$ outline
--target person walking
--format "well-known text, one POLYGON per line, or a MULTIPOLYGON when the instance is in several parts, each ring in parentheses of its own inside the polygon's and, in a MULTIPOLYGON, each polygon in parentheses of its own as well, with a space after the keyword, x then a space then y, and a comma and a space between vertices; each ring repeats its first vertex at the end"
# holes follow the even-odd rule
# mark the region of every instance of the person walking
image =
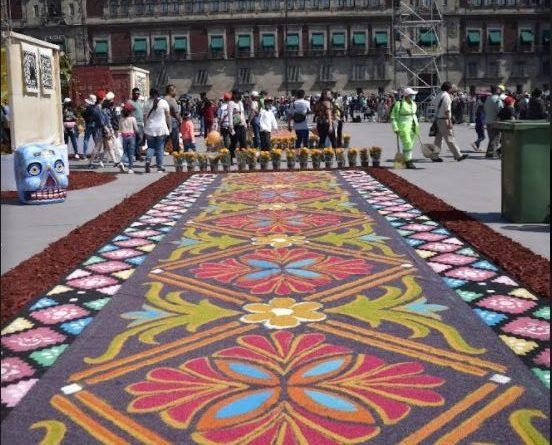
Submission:
POLYGON ((542 90, 535 88, 532 93, 531 97, 529 101, 527 116, 527 119, 532 120, 540 120, 545 119, 548 117, 546 109, 546 105, 544 100, 542 90))
POLYGON ((481 150, 480 146, 481 142, 485 139, 485 117, 484 108, 481 104, 477 109, 475 116, 475 129, 477 136, 477 140, 472 144, 472 148, 476 151, 480 152, 481 150))
POLYGON ((484 104, 484 108, 487 132, 489 140, 485 157, 493 159, 500 141, 500 131, 494 127, 494 123, 498 120, 497 115, 503 107, 503 103, 500 97, 500 89, 493 85, 490 88, 491 92, 491 96, 486 99, 484 104))
POLYGON ((165 94, 165 100, 169 106, 169 111, 171 119, 171 125, 169 128, 170 133, 169 137, 172 144, 172 150, 179 150, 179 138, 181 122, 180 108, 176 99, 177 92, 176 90, 176 86, 172 84, 166 85, 165 94))
POLYGON ((155 154, 158 174, 166 171, 163 165, 164 148, 166 139, 169 135, 172 124, 169 105, 165 99, 161 98, 157 89, 153 88, 150 91, 150 96, 144 107, 145 119, 144 133, 146 135, 148 147, 146 157, 145 172, 150 174, 151 168, 151 160, 155 154))
POLYGON ((95 146, 96 125, 94 118, 94 110, 97 103, 97 99, 96 95, 90 94, 88 98, 85 99, 85 103, 86 105, 83 113, 83 117, 85 125, 84 137, 83 144, 83 155, 84 159, 86 159, 88 148, 88 144, 91 137, 93 142, 95 146))
POLYGON ((183 142, 184 151, 186 152, 190 150, 196 151, 195 140, 195 132, 190 112, 184 112, 183 119, 180 130, 183 142))
POLYGON ((278 130, 278 125, 275 116, 271 109, 273 101, 271 97, 267 96, 264 100, 265 104, 265 108, 261 109, 259 115, 260 137, 260 146, 261 150, 267 151, 271 149, 271 134, 272 130, 278 130))
POLYGON ((333 124, 333 109, 331 91, 327 89, 323 90, 319 100, 316 105, 315 110, 315 117, 320 147, 326 147, 326 141, 329 137, 333 149, 337 148, 335 133, 335 128, 333 124))
POLYGON ((232 89, 232 99, 228 104, 228 112, 231 128, 230 132, 231 138, 230 150, 232 159, 235 158, 235 152, 236 148, 247 148, 247 127, 243 102, 242 101, 242 92, 238 89, 232 89))
POLYGON ((126 157, 127 161, 127 166, 128 168, 127 173, 132 174, 134 173, 133 168, 133 162, 135 158, 135 150, 137 139, 136 135, 138 134, 139 130, 137 121, 133 114, 135 110, 131 102, 127 102, 123 108, 122 113, 122 117, 119 123, 119 131, 122 138, 123 158, 122 163, 126 157))
POLYGON ((296 98, 291 105, 288 112, 288 130, 291 131, 294 129, 296 134, 295 148, 308 147, 309 143, 309 130, 307 116, 311 111, 311 109, 309 101, 305 100, 305 91, 301 89, 296 92, 296 98))
POLYGON ((417 92, 411 88, 406 88, 403 92, 403 98, 396 103, 393 107, 390 118, 393 130, 399 137, 403 148, 403 152, 407 169, 416 169, 412 157, 412 150, 416 137, 419 133, 419 126, 417 116, 417 106, 414 99, 417 92))
POLYGON ((224 148, 229 148, 230 144, 230 120, 228 110, 228 104, 232 97, 231 93, 225 92, 223 96, 222 102, 220 106, 217 111, 218 124, 223 141, 224 148))
POLYGON ((74 156, 76 160, 80 159, 77 142, 78 138, 78 132, 77 119, 76 114, 72 106, 72 102, 70 98, 65 98, 63 105, 63 115, 64 137, 64 142, 67 146, 69 139, 73 147, 74 152, 74 156))
MULTIPOLYGON (((452 118, 452 101, 450 93, 453 89, 451 82, 445 81, 441 87, 441 94, 434 99, 434 103, 436 111, 437 127, 437 132, 435 136, 434 144, 440 151, 443 139, 444 139, 449 149, 452 153, 456 161, 462 161, 470 156, 462 153, 455 140, 454 136, 452 118)), ((442 162, 441 158, 437 156, 431 158, 433 162, 442 162)))
POLYGON ((528 92, 524 92, 523 96, 519 102, 519 106, 518 109, 519 115, 518 115, 520 120, 524 120, 527 119, 529 104, 530 100, 530 96, 528 92))
POLYGON ((211 100, 205 96, 201 112, 204 124, 204 131, 203 135, 206 139, 207 136, 214 128, 215 119, 217 115, 217 107, 215 103, 211 100))
POLYGON ((248 121, 252 131, 253 135, 253 147, 258 149, 260 145, 260 110, 259 93, 256 91, 251 91, 251 99, 248 114, 248 121))
POLYGON ((143 102, 141 99, 141 92, 139 88, 133 88, 131 94, 131 99, 126 103, 132 105, 133 110, 133 115, 136 120, 138 128, 138 131, 136 135, 135 150, 134 156, 136 161, 143 162, 142 152, 142 148, 144 144, 144 123, 143 102))

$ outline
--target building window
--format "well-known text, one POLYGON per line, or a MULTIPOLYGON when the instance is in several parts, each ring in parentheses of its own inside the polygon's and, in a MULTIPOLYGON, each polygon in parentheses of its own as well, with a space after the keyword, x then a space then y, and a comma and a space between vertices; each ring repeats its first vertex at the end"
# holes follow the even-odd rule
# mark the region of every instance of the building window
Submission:
POLYGON ((240 34, 237 38, 236 46, 238 50, 239 53, 243 55, 249 55, 251 51, 251 35, 249 34, 240 34))
POLYGON ((388 45, 388 35, 387 31, 376 31, 374 35, 374 45, 378 48, 386 48, 388 45))
POLYGON ((135 11, 136 15, 143 15, 144 13, 144 4, 142 0, 137 0, 135 3, 135 11))
POLYGON ((369 0, 369 7, 373 9, 375 9, 380 8, 381 4, 381 0, 369 0))
POLYGON ((154 4, 152 1, 148 1, 146 4, 146 14, 151 15, 155 14, 154 13, 154 4))
POLYGON ((467 73, 468 77, 473 78, 477 78, 478 76, 478 64, 475 62, 469 62, 467 65, 467 73))
POLYGON ((154 52, 158 55, 166 54, 167 52, 167 38, 165 37, 155 37, 154 40, 153 44, 153 48, 154 52))
POLYGON ((291 33, 293 34, 287 34, 286 41, 286 48, 289 50, 298 51, 299 49, 299 34, 295 33, 291 33))
POLYGON ((69 12, 70 16, 74 16, 75 14, 75 7, 73 3, 70 3, 69 6, 69 12))
POLYGON ((352 80, 355 81, 361 81, 366 80, 366 71, 367 73, 366 65, 362 64, 355 64, 354 66, 353 64, 352 76, 352 80))
POLYGON ((332 41, 331 39, 332 48, 337 49, 345 49, 345 43, 346 41, 344 32, 337 32, 332 34, 332 41))
POLYGON ((174 0, 171 5, 172 5, 172 9, 171 10, 173 14, 177 14, 179 11, 179 4, 177 0, 174 0))
POLYGON ((487 77, 494 78, 498 78, 499 76, 499 64, 496 62, 491 62, 488 64, 487 71, 487 77))
POLYGON ((175 37, 174 40, 174 44, 173 48, 176 54, 181 55, 186 54, 187 52, 187 37, 175 37))
POLYGON ((33 13, 34 17, 39 17, 39 6, 37 5, 33 5, 33 13))
POLYGON ((135 38, 133 42, 133 45, 132 50, 134 55, 143 56, 147 54, 147 39, 145 38, 135 38))
POLYGON ((527 47, 531 47, 534 42, 534 35, 532 30, 530 29, 521 29, 520 32, 519 37, 519 41, 522 46, 527 47))
POLYGON ((193 84, 199 86, 203 86, 207 85, 208 79, 208 73, 206 69, 200 69, 196 71, 194 75, 193 84))
POLYGON ((161 4, 161 13, 167 15, 169 11, 169 5, 168 0, 164 0, 161 4))
POLYGON ((96 40, 94 43, 94 53, 97 59, 107 60, 109 56, 109 45, 107 40, 96 40))
POLYGON ((481 40, 481 31, 479 30, 467 30, 466 40, 469 47, 472 48, 477 48, 480 46, 481 40))
POLYGON ((112 17, 116 17, 118 15, 119 7, 118 1, 114 0, 112 0, 110 3, 110 14, 112 17))
POLYGON ((270 50, 268 49, 274 50, 275 48, 275 35, 273 34, 262 34, 261 39, 261 48, 264 50, 270 50))
POLYGON ((550 29, 546 29, 542 31, 542 38, 541 40, 543 47, 548 48, 550 47, 550 29))
POLYGON ((211 35, 210 38, 210 43, 211 57, 216 58, 220 58, 224 56, 224 36, 222 35, 211 35))
POLYGON ((300 80, 300 68, 297 66, 288 66, 287 71, 287 77, 289 82, 299 82, 300 80))
POLYGON ((129 12, 129 0, 123 0, 121 3, 121 7, 120 9, 121 15, 126 16, 128 16, 129 12))
POLYGON ((358 49, 362 49, 366 48, 366 34, 363 32, 353 32, 352 39, 352 43, 353 47, 358 49))
POLYGON ((379 80, 384 80, 387 78, 386 73, 386 67, 384 63, 379 63, 375 65, 375 71, 376 79, 379 80))
POLYGON ((324 64, 320 66, 320 81, 326 82, 327 81, 332 81, 333 79, 332 66, 329 64, 324 64))
POLYGON ((500 47, 502 44, 502 31, 500 30, 494 29, 488 31, 488 44, 491 46, 496 47, 500 47))
POLYGON ((419 38, 418 42, 420 46, 427 47, 437 45, 438 40, 435 31, 432 29, 425 28, 421 28, 420 31, 419 38))
POLYGON ((527 65, 525 62, 521 61, 522 62, 515 62, 513 69, 512 75, 515 77, 527 77, 527 65))
POLYGON ((312 33, 310 41, 311 47, 311 48, 316 50, 320 50, 324 49, 324 34, 322 33, 312 33))
POLYGON ((238 73, 238 83, 242 85, 251 84, 251 73, 250 68, 244 67, 240 67, 238 73))
POLYGON ((544 60, 542 63, 542 75, 547 77, 550 76, 550 61, 548 60, 544 60))

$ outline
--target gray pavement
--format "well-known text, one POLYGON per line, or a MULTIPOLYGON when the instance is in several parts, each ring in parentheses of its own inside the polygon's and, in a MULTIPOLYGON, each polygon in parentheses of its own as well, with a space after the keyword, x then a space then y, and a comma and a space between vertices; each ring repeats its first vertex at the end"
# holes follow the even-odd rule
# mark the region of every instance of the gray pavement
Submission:
MULTIPOLYGON (((514 224, 502 219, 500 215, 500 160, 485 160, 482 153, 473 153, 469 148, 475 137, 475 131, 466 125, 457 125, 455 131, 460 147, 470 154, 470 158, 459 163, 454 160, 448 149, 443 150, 444 163, 432 163, 422 158, 419 146, 415 148, 414 157, 418 159, 418 170, 395 170, 399 175, 461 210, 465 211, 495 230, 527 247, 546 258, 550 258, 550 225, 538 224, 514 224)), ((70 192, 66 203, 41 206, 21 206, 15 200, 1 204, 1 274, 14 267, 24 260, 40 252, 51 243, 61 238, 77 227, 117 204, 125 197, 134 193, 160 177, 159 173, 143 174, 143 162, 135 167, 136 175, 120 174, 114 182, 98 187, 70 192)), ((383 148, 382 165, 391 167, 396 148, 396 139, 388 124, 370 123, 347 123, 343 132, 351 134, 351 146, 359 147, 377 145, 383 148)), ((71 161, 71 170, 86 169, 87 161, 71 161)), ((421 132, 424 142, 431 142, 428 136, 429 124, 422 124, 421 132)), ((165 157, 165 163, 169 171, 173 169, 172 157, 165 157)), ((198 138, 198 150, 204 151, 203 138, 198 138)), ((103 171, 117 171, 107 166, 103 171)))

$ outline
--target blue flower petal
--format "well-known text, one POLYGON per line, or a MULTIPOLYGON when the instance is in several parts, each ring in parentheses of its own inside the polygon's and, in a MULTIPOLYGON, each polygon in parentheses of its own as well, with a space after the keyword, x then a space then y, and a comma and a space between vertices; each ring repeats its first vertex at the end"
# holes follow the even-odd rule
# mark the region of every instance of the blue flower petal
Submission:
POLYGON ((342 411, 353 412, 357 411, 354 405, 347 401, 339 397, 325 393, 320 392, 311 390, 305 390, 305 392, 312 400, 318 404, 331 409, 336 410, 342 411))
POLYGON ((290 274, 298 276, 304 278, 319 278, 321 275, 315 272, 310 271, 301 269, 291 269, 285 268, 285 271, 290 274))
POLYGON ((269 399, 273 392, 272 390, 268 390, 251 394, 251 393, 246 394, 245 396, 239 399, 235 400, 231 403, 223 407, 215 413, 215 418, 219 419, 240 416, 256 410, 269 399))
POLYGON ((311 368, 301 376, 305 378, 317 376, 335 371, 337 369, 344 363, 344 359, 337 359, 335 360, 327 361, 320 364, 311 368))
POLYGON ((235 372, 244 375, 244 376, 259 379, 269 379, 270 377, 269 375, 259 369, 259 368, 241 363, 232 362, 228 366, 235 372))
POLYGON ((312 258, 308 259, 306 259, 292 262, 288 264, 285 265, 286 269, 289 268, 302 268, 306 266, 310 266, 316 262, 316 260, 312 258))
POLYGON ((260 268, 265 269, 270 269, 279 268, 279 265, 273 262, 266 261, 262 260, 251 260, 247 261, 247 264, 251 266, 260 268))
POLYGON ((266 269, 256 272, 251 273, 245 276, 244 278, 250 280, 258 280, 267 278, 272 276, 281 274, 281 270, 279 268, 277 269, 266 269))

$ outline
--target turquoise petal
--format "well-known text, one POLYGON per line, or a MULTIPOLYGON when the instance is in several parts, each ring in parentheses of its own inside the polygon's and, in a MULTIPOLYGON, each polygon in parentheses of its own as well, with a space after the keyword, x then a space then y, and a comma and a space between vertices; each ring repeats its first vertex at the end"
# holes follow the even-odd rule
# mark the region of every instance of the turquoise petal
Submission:
POLYGON ((307 259, 296 261, 290 263, 285 266, 287 268, 300 268, 314 264, 316 260, 311 258, 312 259, 307 259))
POLYGON ((427 298, 420 298, 414 302, 407 305, 403 306, 407 311, 418 313, 422 315, 428 316, 439 317, 433 312, 443 311, 449 308, 446 306, 435 304, 426 304, 427 298))
POLYGON ((342 411, 353 412, 357 411, 354 405, 347 401, 339 397, 316 391, 310 390, 305 390, 305 393, 314 401, 320 405, 332 409, 342 411))
POLYGON ((279 268, 279 265, 273 262, 266 261, 262 260, 250 260, 246 262, 248 263, 247 264, 254 267, 258 267, 264 269, 268 269, 279 268))
POLYGON ((304 278, 319 278, 320 274, 310 271, 301 269, 285 268, 285 272, 304 278))
POLYGON ((258 280, 268 278, 271 276, 281 274, 281 270, 279 269, 266 269, 246 275, 244 278, 250 280, 258 280))
POLYGON ((249 393, 243 397, 223 407, 215 413, 215 418, 221 419, 222 418, 226 418, 238 416, 251 412, 257 409, 271 397, 273 391, 271 390, 251 394, 249 393))
POLYGON ((344 359, 337 359, 335 360, 327 361, 316 366, 310 369, 301 376, 305 378, 317 376, 335 371, 337 369, 344 363, 344 359))
POLYGON ((259 369, 255 367, 240 363, 233 362, 228 366, 235 372, 241 374, 248 377, 260 379, 269 379, 270 377, 269 375, 259 369))

